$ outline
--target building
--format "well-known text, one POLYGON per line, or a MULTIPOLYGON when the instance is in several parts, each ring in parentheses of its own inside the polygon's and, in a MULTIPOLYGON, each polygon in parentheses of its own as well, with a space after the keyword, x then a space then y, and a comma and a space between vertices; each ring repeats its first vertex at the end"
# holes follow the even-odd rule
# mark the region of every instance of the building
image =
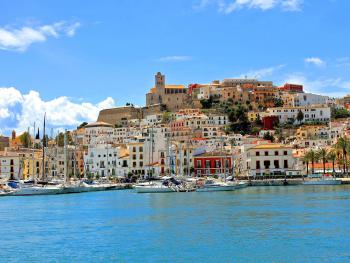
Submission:
POLYGON ((293 155, 293 150, 291 147, 280 144, 260 144, 248 149, 247 154, 246 164, 248 176, 287 176, 300 175, 300 171, 295 169, 296 161, 293 155))
POLYGON ((331 118, 331 111, 329 107, 324 105, 317 105, 313 106, 293 107, 282 107, 268 108, 265 113, 261 113, 261 117, 272 116, 277 116, 280 123, 289 123, 294 124, 308 122, 329 122, 331 118), (301 111, 303 115, 303 119, 299 121, 297 119, 297 114, 301 111))
POLYGON ((303 91, 303 85, 294 84, 290 84, 286 83, 287 84, 282 85, 284 86, 278 87, 278 90, 288 92, 298 92, 302 93, 303 91))
POLYGON ((301 106, 320 105, 327 105, 329 101, 329 97, 321 95, 309 93, 282 93, 280 96, 284 104, 282 105, 284 106, 297 107, 301 106))
POLYGON ((99 144, 95 146, 90 146, 84 157, 86 177, 93 175, 95 177, 107 177, 121 175, 125 174, 120 174, 121 170, 116 169, 120 167, 118 156, 118 149, 110 144, 99 144))
POLYGON ((200 154, 193 157, 194 167, 194 172, 196 176, 204 176, 225 175, 223 174, 229 175, 232 171, 232 156, 231 156, 224 152, 207 152, 200 154))
POLYGON ((103 144, 109 143, 113 143, 115 139, 114 132, 114 127, 110 123, 102 122, 98 121, 98 122, 91 123, 86 125, 85 128, 85 137, 84 141, 85 141, 87 145, 92 144, 105 143, 103 144))
POLYGON ((150 89, 149 93, 146 94, 146 106, 157 105, 164 105, 167 110, 171 111, 175 111, 184 108, 188 108, 190 105, 190 97, 187 93, 187 88, 183 85, 172 85, 166 84, 165 80, 165 76, 158 72, 155 76, 155 86, 150 89))
POLYGON ((0 134, 0 151, 2 151, 7 147, 9 147, 10 143, 10 138, 5 136, 1 136, 0 134))

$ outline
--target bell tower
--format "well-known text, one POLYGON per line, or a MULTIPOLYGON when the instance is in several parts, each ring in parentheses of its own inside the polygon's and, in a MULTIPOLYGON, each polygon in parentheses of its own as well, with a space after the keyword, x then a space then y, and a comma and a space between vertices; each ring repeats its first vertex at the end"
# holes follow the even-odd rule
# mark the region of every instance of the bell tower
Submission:
POLYGON ((156 89, 165 89, 165 75, 162 75, 161 72, 158 72, 155 76, 155 85, 156 89))

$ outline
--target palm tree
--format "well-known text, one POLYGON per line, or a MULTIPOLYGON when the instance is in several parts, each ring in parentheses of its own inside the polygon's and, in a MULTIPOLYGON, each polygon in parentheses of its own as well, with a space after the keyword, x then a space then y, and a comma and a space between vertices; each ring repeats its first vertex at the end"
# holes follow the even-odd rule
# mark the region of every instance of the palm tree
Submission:
POLYGON ((324 148, 322 148, 316 152, 316 154, 318 158, 318 159, 322 160, 323 166, 323 174, 325 174, 325 167, 326 163, 328 160, 328 150, 324 148))
POLYGON ((311 162, 312 170, 312 174, 314 174, 314 164, 316 160, 317 162, 317 155, 315 151, 311 149, 312 150, 309 150, 307 154, 308 154, 311 162))
POLYGON ((343 137, 340 137, 336 145, 336 148, 340 150, 342 152, 343 164, 343 171, 344 175, 347 170, 347 165, 346 163, 348 150, 349 148, 349 140, 347 138, 343 137))
POLYGON ((309 162, 311 162, 311 166, 312 170, 311 171, 313 175, 314 173, 314 164, 316 160, 317 162, 318 157, 315 151, 311 149, 312 150, 307 151, 304 156, 303 160, 306 162, 307 168, 307 174, 308 172, 308 166, 309 162))
POLYGON ((332 161, 333 174, 335 174, 335 163, 337 158, 337 154, 335 149, 333 149, 329 151, 327 155, 327 159, 331 161, 332 161))
POLYGON ((303 157, 302 159, 304 163, 305 161, 306 167, 306 175, 310 174, 309 173, 309 163, 311 159, 310 158, 309 152, 305 152, 303 157))

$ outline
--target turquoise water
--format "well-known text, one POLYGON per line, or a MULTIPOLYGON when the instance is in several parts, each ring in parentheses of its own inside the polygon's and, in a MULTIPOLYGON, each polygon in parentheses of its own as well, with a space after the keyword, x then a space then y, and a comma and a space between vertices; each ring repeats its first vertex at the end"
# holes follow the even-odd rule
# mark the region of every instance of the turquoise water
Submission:
POLYGON ((242 189, 235 192, 159 194, 138 194, 128 191, 114 191, 54 196, 8 197, 0 198, 0 262, 7 262, 350 262, 350 186, 291 186, 289 187, 267 187, 242 189))

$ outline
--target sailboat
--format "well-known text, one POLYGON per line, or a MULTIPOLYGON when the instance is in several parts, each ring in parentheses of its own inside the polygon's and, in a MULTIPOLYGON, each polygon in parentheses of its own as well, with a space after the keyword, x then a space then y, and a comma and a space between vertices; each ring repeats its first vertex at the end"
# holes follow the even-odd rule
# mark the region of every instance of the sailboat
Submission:
MULTIPOLYGON (((13 183, 9 185, 15 190, 9 194, 15 196, 36 195, 52 195, 60 193, 60 186, 46 184, 48 185, 43 185, 37 184, 37 179, 34 174, 34 164, 33 167, 33 177, 34 183, 32 184, 27 184, 19 182, 11 182, 13 183)), ((44 119, 44 125, 43 123, 44 128, 42 152, 42 179, 45 179, 46 175, 45 174, 45 149, 47 142, 47 140, 45 136, 46 114, 45 112, 44 119)), ((34 146, 34 141, 33 143, 33 148, 34 146)), ((34 127, 34 131, 35 133, 35 129, 34 127)), ((34 150, 33 153, 34 155, 34 150)))

